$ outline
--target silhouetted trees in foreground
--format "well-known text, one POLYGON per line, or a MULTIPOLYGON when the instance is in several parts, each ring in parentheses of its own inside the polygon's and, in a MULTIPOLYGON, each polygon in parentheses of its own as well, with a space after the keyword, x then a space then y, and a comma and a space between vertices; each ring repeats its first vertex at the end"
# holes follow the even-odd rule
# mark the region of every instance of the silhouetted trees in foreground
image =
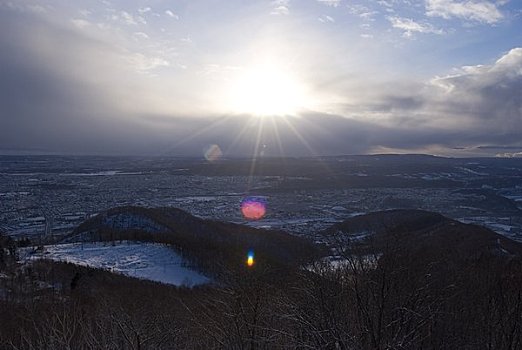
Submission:
POLYGON ((452 251, 450 246, 433 249, 406 249, 398 236, 374 249, 338 249, 339 259, 335 264, 321 259, 308 266, 284 269, 263 263, 249 269, 239 261, 236 267, 228 266, 215 275, 215 284, 193 288, 179 288, 125 277, 98 270, 42 260, 28 264, 3 266, 0 282, 0 349, 358 349, 522 349, 522 265, 519 257, 501 258, 488 254, 469 257, 452 251))

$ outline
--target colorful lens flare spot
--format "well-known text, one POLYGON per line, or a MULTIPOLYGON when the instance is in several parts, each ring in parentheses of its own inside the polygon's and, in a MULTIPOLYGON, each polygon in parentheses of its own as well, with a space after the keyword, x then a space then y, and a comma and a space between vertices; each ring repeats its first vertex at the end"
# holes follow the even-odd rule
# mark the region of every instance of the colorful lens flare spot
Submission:
POLYGON ((264 217, 266 210, 266 201, 264 198, 256 197, 246 197, 241 203, 241 211, 244 217, 249 220, 258 220, 264 217))
POLYGON ((204 153, 206 160, 210 162, 214 162, 220 159, 223 155, 223 154, 219 146, 215 144, 208 146, 204 153))
POLYGON ((254 264, 254 253, 253 251, 249 251, 247 257, 247 265, 248 267, 252 267, 254 264))

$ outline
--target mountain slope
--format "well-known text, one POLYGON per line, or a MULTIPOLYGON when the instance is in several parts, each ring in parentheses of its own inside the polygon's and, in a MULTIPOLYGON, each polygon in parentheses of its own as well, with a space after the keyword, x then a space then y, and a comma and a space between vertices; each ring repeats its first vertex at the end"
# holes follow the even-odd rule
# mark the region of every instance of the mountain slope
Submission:
POLYGON ((383 261, 408 257, 414 264, 429 264, 435 262, 442 262, 447 265, 451 264, 462 267, 468 263, 476 264, 482 261, 494 261, 498 263, 507 263, 513 260, 519 261, 522 257, 522 243, 516 242, 489 229, 481 226, 470 224, 464 224, 435 213, 418 210, 388 210, 354 217, 336 224, 319 234, 334 247, 339 248, 346 254, 383 254, 383 261))
POLYGON ((165 243, 174 247, 188 262, 197 266, 208 272, 218 272, 224 267, 243 266, 249 250, 254 250, 258 264, 276 267, 289 266, 298 266, 312 260, 321 253, 321 249, 307 240, 280 231, 259 229, 241 225, 198 218, 182 210, 175 208, 145 208, 128 206, 115 208, 105 211, 81 224, 70 236, 65 238, 64 242, 125 240, 135 240, 165 243))

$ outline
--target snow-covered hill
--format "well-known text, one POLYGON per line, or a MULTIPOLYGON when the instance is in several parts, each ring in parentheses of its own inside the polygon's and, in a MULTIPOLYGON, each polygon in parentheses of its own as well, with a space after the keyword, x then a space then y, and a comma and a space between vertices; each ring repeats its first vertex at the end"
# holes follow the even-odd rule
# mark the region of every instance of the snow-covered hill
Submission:
POLYGON ((181 257, 174 250, 163 244, 146 243, 125 241, 114 246, 107 242, 89 243, 77 243, 46 246, 43 253, 35 253, 28 256, 29 260, 42 258, 73 263, 80 265, 103 269, 122 274, 127 276, 155 281, 178 286, 193 286, 210 282, 210 279, 190 268, 185 266, 181 257))

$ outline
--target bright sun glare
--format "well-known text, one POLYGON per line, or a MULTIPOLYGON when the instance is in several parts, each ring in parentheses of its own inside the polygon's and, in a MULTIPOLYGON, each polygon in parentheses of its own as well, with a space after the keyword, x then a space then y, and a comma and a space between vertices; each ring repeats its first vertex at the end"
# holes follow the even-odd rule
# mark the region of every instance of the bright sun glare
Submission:
POLYGON ((258 116, 277 116, 294 115, 300 110, 304 108, 306 103, 305 90, 303 85, 288 72, 271 65, 261 65, 252 67, 244 71, 233 84, 231 90, 231 106, 234 112, 239 113, 246 113, 258 116))

